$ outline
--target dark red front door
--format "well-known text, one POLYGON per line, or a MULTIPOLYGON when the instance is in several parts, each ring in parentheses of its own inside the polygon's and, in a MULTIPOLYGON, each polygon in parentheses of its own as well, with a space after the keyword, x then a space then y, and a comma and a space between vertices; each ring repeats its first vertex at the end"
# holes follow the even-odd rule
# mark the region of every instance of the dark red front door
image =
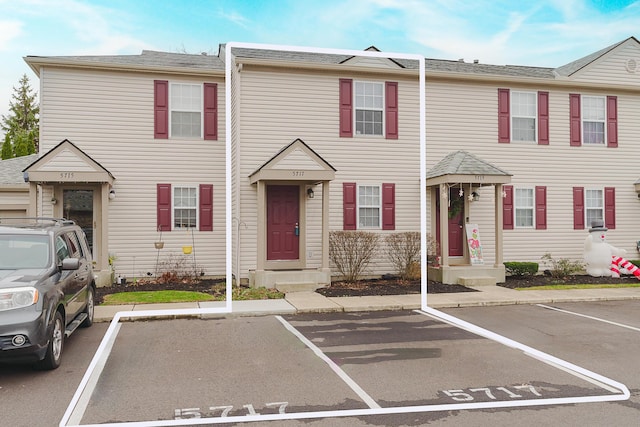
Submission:
POLYGON ((267 260, 299 260, 299 255, 299 186, 282 186, 274 185, 272 186, 267 186, 267 260))
MULTIPOLYGON (((464 252, 463 243, 464 245, 464 200, 460 197, 458 188, 451 188, 449 194, 449 202, 445 200, 446 203, 449 203, 448 218, 449 256, 454 257, 463 256, 464 252)), ((440 212, 439 208, 441 200, 438 196, 436 200, 436 238, 438 243, 441 243, 440 228, 440 212)))

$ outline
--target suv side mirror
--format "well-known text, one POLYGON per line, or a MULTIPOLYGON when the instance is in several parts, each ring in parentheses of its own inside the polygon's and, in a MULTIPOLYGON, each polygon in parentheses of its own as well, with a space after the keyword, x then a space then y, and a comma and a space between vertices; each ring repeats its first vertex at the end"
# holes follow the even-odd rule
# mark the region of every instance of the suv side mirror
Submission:
POLYGON ((80 266, 80 260, 77 258, 66 258, 62 261, 61 266, 61 270, 78 270, 80 266))

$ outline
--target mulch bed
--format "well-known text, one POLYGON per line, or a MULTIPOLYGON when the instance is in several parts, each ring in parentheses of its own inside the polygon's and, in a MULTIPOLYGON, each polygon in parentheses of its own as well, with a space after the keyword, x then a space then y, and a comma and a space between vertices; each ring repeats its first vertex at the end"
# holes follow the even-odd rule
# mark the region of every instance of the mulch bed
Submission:
MULTIPOLYGON (((334 282, 328 287, 317 289, 318 293, 328 297, 417 294, 421 292, 420 280, 410 281, 402 281, 392 277, 388 277, 380 279, 363 280, 356 283, 334 282)), ((102 304, 104 295, 118 292, 139 291, 172 290, 199 291, 215 295, 224 293, 225 279, 203 279, 196 281, 185 281, 165 283, 158 283, 144 278, 135 284, 131 282, 125 285, 113 285, 109 287, 98 287, 96 294, 96 304, 102 304)), ((633 276, 624 276, 620 278, 602 277, 594 277, 587 275, 573 275, 562 278, 555 278, 548 275, 537 275, 533 276, 508 276, 505 283, 497 284, 507 288, 519 288, 557 284, 613 284, 638 283, 638 279, 633 276)), ((468 292, 477 292, 476 290, 460 285, 450 285, 428 280, 427 285, 428 294, 468 292)))

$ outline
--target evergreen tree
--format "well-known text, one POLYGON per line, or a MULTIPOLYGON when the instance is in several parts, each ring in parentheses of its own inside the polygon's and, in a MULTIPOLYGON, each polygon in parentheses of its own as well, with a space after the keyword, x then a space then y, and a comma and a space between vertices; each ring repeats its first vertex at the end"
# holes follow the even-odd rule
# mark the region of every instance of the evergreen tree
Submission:
POLYGON ((4 139, 4 143, 2 145, 0 156, 1 160, 9 159, 14 157, 12 144, 8 134, 6 134, 4 139))
MULTIPOLYGON (((14 87, 8 115, 3 117, 0 126, 6 133, 10 140, 11 147, 16 157, 34 153, 38 151, 39 147, 38 134, 39 136, 39 107, 36 102, 36 95, 32 90, 30 86, 28 77, 25 73, 19 81, 19 87, 14 87)), ((3 157, 4 155, 4 144, 3 146, 3 157)))

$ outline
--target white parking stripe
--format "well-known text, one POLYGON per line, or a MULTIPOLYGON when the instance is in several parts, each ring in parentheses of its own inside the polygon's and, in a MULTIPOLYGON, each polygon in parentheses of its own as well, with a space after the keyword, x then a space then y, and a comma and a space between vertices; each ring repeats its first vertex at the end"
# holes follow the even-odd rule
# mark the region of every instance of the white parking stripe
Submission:
POLYGON ((369 408, 380 408, 380 407, 371 396, 370 396, 354 381, 334 362, 327 356, 314 344, 303 335, 294 327, 288 322, 280 316, 275 316, 285 327, 288 330, 304 343, 309 348, 321 359, 349 386, 361 399, 365 401, 369 408))
POLYGON ((640 332, 640 328, 635 327, 611 321, 604 319, 583 314, 561 309, 554 307, 549 306, 542 304, 535 304, 538 306, 543 308, 560 312, 576 316, 590 319, 609 324, 628 329, 638 332, 640 332))

